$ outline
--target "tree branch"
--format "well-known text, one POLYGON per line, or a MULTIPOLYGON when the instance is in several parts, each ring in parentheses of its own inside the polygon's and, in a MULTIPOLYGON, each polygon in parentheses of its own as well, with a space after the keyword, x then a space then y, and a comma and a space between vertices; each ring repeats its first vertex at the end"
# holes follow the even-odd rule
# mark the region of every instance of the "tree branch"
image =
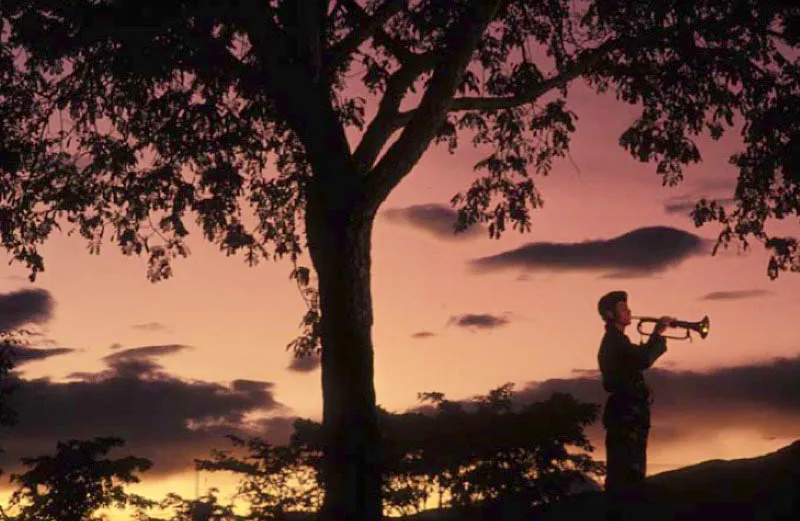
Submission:
POLYGON ((414 83, 421 73, 431 68, 436 64, 437 53, 427 53, 423 55, 416 55, 392 75, 389 80, 375 117, 369 125, 353 155, 356 165, 360 172, 365 173, 371 169, 380 151, 393 132, 407 123, 409 118, 401 116, 398 111, 406 92, 414 83))
MULTIPOLYGON (((384 31, 382 25, 376 26, 371 35, 376 43, 384 48, 400 62, 403 63, 410 61, 417 55, 405 47, 403 43, 396 40, 384 31)), ((369 22, 370 18, 364 10, 353 0, 342 0, 343 4, 347 5, 348 13, 356 17, 355 24, 365 24, 369 22)), ((392 17, 388 15, 387 20, 392 17)))
POLYGON ((402 9, 407 0, 387 0, 377 8, 372 16, 367 15, 363 8, 353 0, 343 0, 349 13, 356 18, 355 28, 336 45, 331 51, 327 70, 335 70, 353 52, 364 42, 375 35, 390 18, 402 9))
POLYGON ((478 44, 487 26, 504 4, 505 0, 490 2, 485 0, 475 6, 475 11, 454 27, 448 38, 450 43, 434 70, 427 89, 418 107, 411 116, 403 132, 366 178, 367 203, 374 211, 382 203, 394 187, 405 177, 427 148, 446 116, 454 94, 478 44))

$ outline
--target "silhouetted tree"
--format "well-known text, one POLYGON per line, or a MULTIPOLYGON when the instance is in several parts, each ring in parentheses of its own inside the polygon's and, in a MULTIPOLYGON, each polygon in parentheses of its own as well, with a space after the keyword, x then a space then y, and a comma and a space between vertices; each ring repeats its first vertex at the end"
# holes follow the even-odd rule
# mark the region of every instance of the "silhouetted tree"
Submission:
MULTIPOLYGON (((512 384, 506 384, 466 403, 450 402, 440 393, 422 393, 422 399, 433 403, 433 411, 394 414, 379 408, 379 423, 385 438, 382 466, 384 470, 382 484, 384 513, 401 516, 414 514, 431 507, 448 508, 467 508, 512 502, 528 508, 561 499, 577 484, 587 482, 602 473, 602 465, 592 460, 589 454, 593 449, 583 429, 597 418, 598 405, 577 402, 571 395, 555 393, 548 400, 512 407, 512 384)), ((230 472, 239 477, 237 495, 249 508, 243 519, 262 520, 281 520, 291 513, 317 512, 322 504, 321 467, 322 425, 309 420, 297 420, 290 442, 284 446, 274 446, 258 438, 243 440, 230 435, 234 450, 214 450, 211 460, 198 460, 197 469, 230 472)))
POLYGON ((741 116, 744 151, 734 159, 740 171, 733 214, 706 201, 694 214, 698 223, 716 220, 724 224, 720 242, 755 237, 774 251, 768 273, 800 268, 796 239, 768 236, 763 223, 798 212, 798 15, 796 3, 773 0, 591 0, 587 2, 507 0, 342 0, 206 2, 138 0, 2 0, 0 117, 6 129, 0 135, 0 235, 4 247, 35 274, 45 268, 37 246, 61 224, 71 224, 97 253, 104 237, 110 237, 127 254, 149 254, 151 279, 171 276, 170 258, 186 255, 187 214, 194 213, 206 237, 228 254, 243 251, 248 262, 288 255, 294 262, 307 247, 316 274, 318 293, 310 287, 310 270, 298 265, 291 274, 308 292, 309 311, 303 322, 306 334, 292 344, 300 355, 322 347, 322 384, 324 401, 326 514, 337 519, 379 519, 381 510, 377 418, 373 378, 370 254, 372 224, 380 206, 433 142, 455 151, 464 137, 489 152, 475 167, 484 173, 452 201, 459 213, 458 230, 483 221, 494 238, 507 228, 530 229, 530 211, 543 202, 530 174, 549 172, 554 160, 567 152, 576 116, 567 106, 567 85, 580 77, 598 92, 613 90, 621 101, 641 106, 641 115, 621 137, 620 144, 642 161, 655 161, 666 185, 680 182, 682 166, 701 159, 692 138, 706 129, 716 139, 741 116), (368 122, 364 95, 377 110, 368 122), (361 135, 358 143, 349 144, 347 129, 361 135))
POLYGON ((176 493, 170 493, 162 500, 156 504, 151 504, 139 509, 136 515, 137 521, 240 521, 248 518, 236 514, 233 506, 220 503, 217 489, 211 488, 206 494, 193 500, 186 499, 176 493), (166 518, 152 515, 148 512, 154 507, 172 512, 171 516, 166 518))
MULTIPOLYGON (((17 413, 10 404, 11 394, 17 386, 18 380, 13 371, 15 364, 15 347, 30 345, 30 340, 37 334, 33 330, 21 328, 7 331, 0 331, 0 428, 14 426, 17 421, 17 413)), ((0 454, 4 451, 0 445, 0 454)), ((0 476, 4 471, 0 469, 0 476)))
POLYGON ((234 451, 222 450, 214 451, 210 460, 197 460, 197 470, 231 472, 240 477, 236 496, 247 504, 248 510, 245 518, 255 520, 282 520, 288 512, 319 512, 324 496, 320 479, 322 446, 319 425, 307 420, 296 420, 295 431, 288 445, 275 446, 257 438, 246 440, 233 436, 228 436, 234 447, 234 451))
POLYGON ((0 332, 0 427, 4 427, 13 426, 16 422, 16 413, 10 405, 8 400, 13 388, 12 375, 14 355, 13 351, 18 342, 16 335, 11 332, 0 332))
POLYGON ((131 455, 115 460, 104 458, 112 448, 124 445, 123 440, 117 438, 99 437, 88 441, 72 440, 58 443, 55 455, 21 459, 28 470, 22 474, 12 474, 11 481, 17 485, 11 497, 10 508, 15 512, 14 521, 86 521, 95 520, 97 511, 104 508, 145 507, 153 503, 139 496, 125 492, 125 485, 140 482, 136 472, 144 472, 150 468, 152 462, 131 455))
POLYGON ((603 466, 592 460, 589 454, 593 449, 584 432, 584 427, 597 419, 598 405, 577 402, 570 394, 555 393, 548 400, 515 407, 511 404, 513 384, 506 384, 465 404, 449 401, 440 393, 422 393, 421 398, 435 405, 434 414, 411 413, 385 416, 387 450, 404 455, 387 461, 388 475, 424 476, 428 486, 417 490, 426 496, 435 495, 441 506, 465 507, 480 504, 517 501, 529 507, 559 500, 575 485, 587 482, 603 472, 603 466))

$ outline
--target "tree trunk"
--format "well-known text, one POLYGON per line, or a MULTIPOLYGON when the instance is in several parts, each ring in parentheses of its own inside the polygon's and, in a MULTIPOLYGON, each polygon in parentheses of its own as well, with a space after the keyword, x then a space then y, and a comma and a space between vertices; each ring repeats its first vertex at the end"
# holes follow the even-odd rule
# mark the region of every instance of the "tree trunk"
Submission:
POLYGON ((360 210, 352 203, 353 199, 340 192, 338 198, 329 192, 323 195, 309 198, 306 220, 309 248, 318 277, 321 318, 324 454, 322 477, 326 494, 320 517, 326 521, 380 521, 382 514, 379 434, 373 378, 372 317, 370 259, 371 237, 374 214, 360 210))

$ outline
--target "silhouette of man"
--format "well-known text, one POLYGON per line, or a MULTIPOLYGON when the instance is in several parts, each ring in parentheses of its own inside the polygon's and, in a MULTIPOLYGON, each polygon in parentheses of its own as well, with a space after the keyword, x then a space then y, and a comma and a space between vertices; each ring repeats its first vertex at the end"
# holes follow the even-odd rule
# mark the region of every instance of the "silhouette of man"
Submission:
POLYGON ((605 323, 605 332, 599 349, 598 360, 604 389, 609 393, 603 413, 603 424, 606 430, 607 474, 605 488, 612 507, 612 516, 632 515, 645 499, 646 452, 650 423, 651 393, 644 380, 643 371, 651 366, 666 350, 666 340, 660 335, 675 319, 671 317, 661 317, 648 341, 642 345, 633 344, 623 331, 632 322, 626 291, 613 291, 601 297, 598 303, 598 310, 605 323))

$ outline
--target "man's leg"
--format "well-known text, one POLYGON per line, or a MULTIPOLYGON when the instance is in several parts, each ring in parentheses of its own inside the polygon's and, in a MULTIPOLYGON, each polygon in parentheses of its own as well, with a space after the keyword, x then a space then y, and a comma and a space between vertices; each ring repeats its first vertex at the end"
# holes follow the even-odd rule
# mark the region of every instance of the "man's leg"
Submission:
POLYGON ((646 478, 647 458, 647 445, 649 430, 648 426, 638 426, 632 429, 631 436, 631 460, 632 460, 630 497, 629 498, 632 507, 640 511, 647 508, 648 499, 646 478))
POLYGON ((635 426, 625 425, 609 426, 606 433, 607 471, 605 490, 613 519, 622 519, 629 516, 632 510, 636 508, 642 501, 646 463, 646 448, 647 430, 635 426))

